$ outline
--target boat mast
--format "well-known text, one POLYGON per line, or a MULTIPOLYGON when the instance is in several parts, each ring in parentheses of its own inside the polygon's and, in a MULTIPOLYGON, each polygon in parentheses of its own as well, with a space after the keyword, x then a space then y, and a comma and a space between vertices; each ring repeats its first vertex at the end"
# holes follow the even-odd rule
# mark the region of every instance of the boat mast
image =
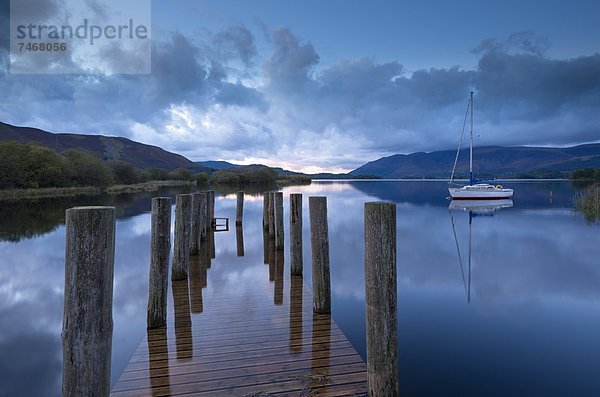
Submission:
POLYGON ((473 185, 474 182, 473 177, 473 91, 471 91, 470 94, 470 106, 471 110, 470 115, 470 185, 473 185))

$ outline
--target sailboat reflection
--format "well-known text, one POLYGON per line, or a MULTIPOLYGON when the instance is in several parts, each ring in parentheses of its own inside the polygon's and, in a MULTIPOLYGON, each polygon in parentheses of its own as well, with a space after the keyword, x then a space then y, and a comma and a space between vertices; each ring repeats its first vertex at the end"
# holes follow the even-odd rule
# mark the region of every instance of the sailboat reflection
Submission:
POLYGON ((499 210, 512 207, 514 202, 510 199, 504 199, 502 200, 452 200, 448 208, 451 216, 452 229, 457 251, 463 283, 467 297, 467 302, 470 303, 471 299, 471 280, 472 258, 472 228, 473 218, 484 216, 494 216, 499 210), (467 277, 465 280, 465 274, 462 255, 456 231, 454 213, 460 211, 468 212, 469 218, 468 251, 468 266, 467 277))

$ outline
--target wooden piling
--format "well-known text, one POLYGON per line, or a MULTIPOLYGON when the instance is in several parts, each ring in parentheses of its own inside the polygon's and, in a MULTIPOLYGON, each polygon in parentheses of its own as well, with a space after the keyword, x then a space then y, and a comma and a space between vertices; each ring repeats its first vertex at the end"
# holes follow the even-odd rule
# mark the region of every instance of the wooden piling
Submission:
POLYGON ((189 255, 198 255, 199 252, 198 243, 200 237, 201 225, 200 213, 201 195, 200 193, 192 193, 191 196, 191 207, 190 212, 191 216, 190 237, 189 245, 190 243, 189 255))
POLYGON ((269 192, 269 227, 268 225, 269 230, 269 234, 270 238, 274 238, 275 234, 275 201, 274 197, 275 193, 273 192, 269 192))
POLYGON ((263 222, 262 220, 264 230, 268 230, 269 224, 269 194, 268 192, 263 194, 263 222))
POLYGON ((114 207, 79 207, 66 210, 66 245, 65 266, 64 309, 62 330, 63 360, 62 395, 67 397, 87 395, 100 396, 109 396, 110 390, 111 357, 113 324, 112 311, 116 211, 114 207))
POLYGON ((191 225, 191 208, 192 196, 188 194, 176 195, 175 223, 174 240, 174 249, 172 265, 171 280, 187 280, 188 274, 190 251, 191 225))
POLYGON ((237 194, 236 215, 236 225, 242 225, 243 221, 243 212, 244 196, 244 192, 242 191, 238 191, 237 194))
POLYGON ((211 259, 215 259, 216 257, 215 234, 214 236, 215 222, 215 191, 210 190, 207 191, 208 197, 208 230, 210 234, 210 238, 208 239, 210 243, 210 255, 211 259))
POLYGON ((274 197, 275 199, 274 209, 275 213, 275 246, 276 250, 284 250, 284 230, 283 207, 283 192, 277 192, 274 197))
POLYGON ((149 276, 149 287, 148 306, 147 325, 149 329, 160 327, 166 323, 167 315, 168 273, 168 268, 170 249, 171 199, 167 197, 160 197, 152 199, 151 262, 149 276))
POLYGON ((329 247, 328 232, 327 209, 327 197, 309 197, 309 210, 311 239, 312 261, 313 302, 313 311, 319 313, 330 313, 331 309, 330 265, 329 260, 329 247))
POLYGON ((207 241, 208 237, 207 236, 210 227, 209 216, 209 193, 205 191, 206 192, 200 192, 199 203, 200 223, 200 227, 199 244, 203 242, 207 241))
POLYGON ((210 190, 208 192, 207 190, 208 198, 208 212, 209 216, 208 221, 208 227, 210 231, 214 228, 215 208, 215 191, 211 190, 210 190))
POLYGON ((290 258, 291 274, 294 275, 302 276, 303 272, 303 248, 302 225, 302 194, 290 194, 290 258))
POLYGON ((365 204, 364 214, 365 258, 366 328, 368 380, 369 396, 373 397, 384 396, 399 396, 398 369, 397 305, 396 246, 396 205, 392 203, 371 202, 365 204))

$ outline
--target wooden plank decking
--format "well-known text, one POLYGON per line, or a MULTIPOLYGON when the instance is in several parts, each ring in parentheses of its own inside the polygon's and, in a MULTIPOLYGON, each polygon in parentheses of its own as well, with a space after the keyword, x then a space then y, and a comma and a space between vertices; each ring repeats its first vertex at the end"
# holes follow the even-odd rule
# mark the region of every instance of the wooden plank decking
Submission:
POLYGON ((270 246, 265 248, 268 266, 259 263, 242 265, 236 261, 218 265, 227 269, 210 269, 210 248, 204 246, 200 256, 192 257, 189 281, 172 281, 172 295, 169 304, 169 321, 166 327, 149 331, 131 359, 129 364, 113 388, 111 395, 115 397, 136 396, 331 396, 363 396, 367 393, 366 365, 330 316, 312 313, 312 293, 300 277, 290 277, 284 269, 282 252, 275 253, 270 246))

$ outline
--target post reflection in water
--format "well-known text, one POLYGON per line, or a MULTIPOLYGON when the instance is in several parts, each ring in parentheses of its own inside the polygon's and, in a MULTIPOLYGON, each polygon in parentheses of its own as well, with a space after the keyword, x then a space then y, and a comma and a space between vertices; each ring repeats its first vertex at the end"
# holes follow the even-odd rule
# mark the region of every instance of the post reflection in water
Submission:
POLYGON ((205 259, 206 267, 208 269, 212 268, 211 267, 212 261, 215 257, 215 238, 214 231, 209 231, 207 234, 207 241, 200 245, 204 245, 203 251, 200 252, 200 257, 205 259))
POLYGON ((210 258, 215 260, 216 256, 215 238, 215 234, 214 229, 211 229, 208 234, 209 235, 210 249, 210 258))
POLYGON ((263 263, 265 264, 269 264, 269 257, 270 253, 269 248, 269 238, 268 229, 263 229, 263 263))
POLYGON ((211 265, 210 251, 208 242, 204 242, 200 244, 199 250, 200 256, 199 254, 200 270, 200 284, 201 288, 207 288, 207 272, 211 265))
POLYGON ((236 236, 237 256, 239 257, 243 257, 244 255, 244 242, 243 229, 242 225, 236 225, 236 236))
POLYGON ((280 250, 275 250, 274 257, 275 257, 274 270, 275 273, 274 278, 274 303, 277 305, 282 305, 283 303, 284 274, 284 251, 280 250))
POLYGON ((172 288, 174 307, 174 322, 176 342, 177 358, 179 360, 187 361, 191 359, 193 355, 192 328, 191 326, 190 299, 189 295, 188 280, 180 280, 176 281, 172 281, 172 288))
POLYGON ((163 326, 158 328, 148 330, 147 333, 148 348, 149 354, 149 375, 152 392, 153 395, 170 395, 170 383, 169 364, 167 340, 167 326, 163 326))
POLYGON ((269 268, 269 281, 274 281, 275 279, 275 261, 276 263, 275 256, 276 252, 275 247, 275 243, 274 238, 270 237, 269 235, 268 242, 268 246, 269 256, 268 254, 269 262, 268 260, 269 268))
POLYGON ((289 325, 290 339, 289 343, 291 353, 298 353, 302 352, 303 320, 302 312, 303 310, 303 279, 301 276, 293 275, 291 276, 290 291, 290 314, 289 325))
POLYGON ((331 318, 329 314, 313 313, 312 334, 312 347, 311 360, 312 386, 318 386, 327 381, 327 377, 329 373, 329 368, 331 341, 331 318))
MULTIPOLYGON (((206 274, 206 266, 204 261, 202 261, 200 255, 190 256, 189 267, 189 281, 190 291, 191 313, 202 313, 203 309, 202 288, 203 288, 202 277, 202 273, 206 274)), ((201 242, 201 246, 206 244, 201 242)), ((200 253, 202 253, 202 248, 200 248, 200 253)))

